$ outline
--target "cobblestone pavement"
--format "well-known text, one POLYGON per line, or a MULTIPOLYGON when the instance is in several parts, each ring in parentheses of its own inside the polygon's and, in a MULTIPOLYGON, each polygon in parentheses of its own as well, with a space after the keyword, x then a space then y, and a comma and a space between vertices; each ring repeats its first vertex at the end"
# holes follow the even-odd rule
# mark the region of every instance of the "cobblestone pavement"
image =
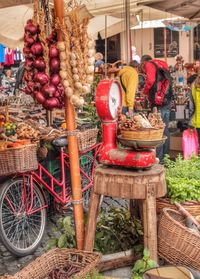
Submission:
MULTIPOLYGON (((14 274, 36 258, 37 257, 44 253, 47 243, 50 238, 55 236, 55 233, 53 229, 56 225, 56 221, 61 217, 61 215, 53 213, 48 219, 45 234, 42 241, 41 245, 39 246, 34 254, 19 258, 13 255, 0 243, 0 276, 6 274, 10 274, 10 275, 14 274)), ((127 206, 128 202, 124 200, 117 199, 113 199, 108 197, 105 197, 102 204, 102 208, 106 209, 110 206, 122 207, 127 206)), ((72 213, 71 209, 68 214, 72 215, 72 213)))

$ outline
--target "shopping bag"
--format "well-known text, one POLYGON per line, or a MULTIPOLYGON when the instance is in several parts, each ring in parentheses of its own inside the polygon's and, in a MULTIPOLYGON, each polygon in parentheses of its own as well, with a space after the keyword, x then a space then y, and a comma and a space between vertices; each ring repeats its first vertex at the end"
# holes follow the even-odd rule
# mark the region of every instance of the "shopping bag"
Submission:
POLYGON ((183 151, 184 159, 190 159, 190 158, 192 154, 198 156, 198 135, 196 129, 192 128, 188 128, 183 132, 182 141, 182 147, 183 151))

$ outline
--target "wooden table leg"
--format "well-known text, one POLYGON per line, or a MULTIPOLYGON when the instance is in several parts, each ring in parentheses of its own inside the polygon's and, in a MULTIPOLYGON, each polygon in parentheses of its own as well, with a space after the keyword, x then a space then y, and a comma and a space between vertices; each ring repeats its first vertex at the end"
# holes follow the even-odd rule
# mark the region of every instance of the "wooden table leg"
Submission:
POLYGON ((93 249, 95 237, 96 226, 98 214, 99 208, 100 198, 101 196, 92 192, 91 195, 90 206, 88 215, 88 219, 86 229, 85 241, 84 248, 85 251, 93 251, 93 249))
POLYGON ((158 261, 157 250, 157 225, 156 204, 156 188, 154 184, 149 183, 147 184, 146 195, 146 199, 142 201, 143 209, 143 216, 144 236, 144 246, 149 249, 150 253, 151 259, 157 262, 158 261))

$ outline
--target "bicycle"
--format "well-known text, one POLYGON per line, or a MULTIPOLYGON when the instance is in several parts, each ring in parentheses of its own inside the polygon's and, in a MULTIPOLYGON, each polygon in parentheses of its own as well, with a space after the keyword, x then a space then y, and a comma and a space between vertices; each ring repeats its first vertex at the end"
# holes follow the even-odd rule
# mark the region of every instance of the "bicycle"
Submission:
MULTIPOLYGON (((69 155, 63 150, 67 145, 67 138, 61 138, 53 141, 53 145, 60 148, 60 169, 53 175, 40 163, 38 163, 38 170, 20 174, 8 178, 3 182, 0 188, 0 239, 6 248, 13 254, 17 256, 25 256, 33 253, 37 248, 41 241, 45 231, 47 217, 46 210, 48 207, 48 203, 45 191, 46 189, 54 199, 54 202, 64 207, 70 202, 71 196, 70 175, 66 171, 70 168, 69 155), (61 176, 60 180, 58 180, 59 172, 61 176)), ((85 167, 80 167, 83 197, 84 202, 88 204, 90 189, 93 183, 93 175, 100 144, 97 144, 87 150, 79 153, 81 160, 85 161, 85 167)))

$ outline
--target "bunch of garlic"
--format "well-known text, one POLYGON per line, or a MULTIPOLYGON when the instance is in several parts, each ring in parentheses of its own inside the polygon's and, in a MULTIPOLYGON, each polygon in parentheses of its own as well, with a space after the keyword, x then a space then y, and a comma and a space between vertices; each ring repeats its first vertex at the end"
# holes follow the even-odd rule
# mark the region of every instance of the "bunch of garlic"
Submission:
POLYGON ((74 90, 73 85, 73 81, 71 77, 71 67, 69 67, 69 62, 68 64, 69 57, 69 53, 66 49, 66 47, 65 42, 58 42, 57 46, 59 50, 60 62, 60 71, 59 73, 62 80, 63 85, 65 90, 65 94, 70 98, 73 94, 74 90))

